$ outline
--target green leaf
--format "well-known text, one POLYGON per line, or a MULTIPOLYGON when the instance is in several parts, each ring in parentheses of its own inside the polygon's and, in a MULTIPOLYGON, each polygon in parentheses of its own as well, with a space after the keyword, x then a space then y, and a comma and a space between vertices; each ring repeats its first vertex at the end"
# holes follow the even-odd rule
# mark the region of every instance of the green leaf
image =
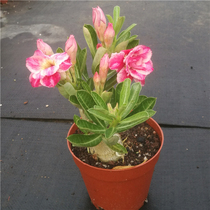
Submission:
POLYGON ((80 121, 80 117, 79 116, 74 114, 74 117, 73 118, 76 125, 79 119, 80 121))
POLYGON ((124 112, 127 106, 128 105, 122 105, 121 107, 120 105, 120 109, 119 107, 117 114, 119 115, 117 116, 122 116, 122 115, 124 112))
POLYGON ((75 65, 74 67, 75 71, 75 75, 77 79, 81 79, 81 73, 79 68, 78 65, 75 65))
MULTIPOLYGON (((103 91, 101 95, 101 97, 105 103, 105 104, 109 103, 112 96, 112 92, 103 91)), ((107 105, 106 106, 107 108, 107 105)))
POLYGON ((139 106, 141 102, 147 98, 148 97, 144 95, 140 95, 138 98, 138 100, 136 104, 133 109, 134 109, 139 106))
POLYGON ((113 19, 110 15, 106 15, 106 16, 109 21, 109 22, 113 24, 114 23, 113 19))
POLYGON ((56 53, 63 53, 64 51, 62 48, 58 47, 56 51, 56 53))
POLYGON ((92 57, 93 58, 94 58, 96 53, 97 37, 95 30, 91 25, 86 25, 86 23, 83 27, 83 33, 86 41, 91 53, 92 57))
POLYGON ((121 33, 117 40, 117 41, 123 37, 124 35, 125 37, 125 34, 133 29, 137 24, 133 24, 130 26, 125 30, 121 33))
POLYGON ((106 128, 105 134, 105 138, 109 139, 110 138, 114 135, 116 131, 115 127, 111 127, 107 129, 106 128))
POLYGON ((134 40, 128 43, 130 44, 127 45, 127 49, 131 49, 139 45, 139 40, 134 40))
POLYGON ((67 93, 62 85, 60 86, 61 85, 58 86, 57 84, 57 87, 61 95, 65 97, 67 99, 69 99, 69 94, 67 93))
POLYGON ((134 35, 130 37, 128 38, 130 39, 126 39, 130 42, 129 43, 136 39, 138 36, 139 35, 134 35))
POLYGON ((69 100, 71 103, 71 104, 80 109, 83 108, 79 105, 81 104, 79 103, 76 96, 75 95, 71 95, 69 99, 69 100))
POLYGON ((125 41, 130 38, 131 34, 131 33, 129 30, 128 32, 123 35, 125 36, 123 36, 119 39, 118 37, 116 44, 117 45, 124 41, 125 41))
POLYGON ((145 111, 149 109, 152 109, 154 106, 156 102, 156 98, 150 97, 149 97, 145 99, 139 104, 139 106, 134 109, 128 116, 131 116, 139 112, 145 111))
POLYGON ((120 52, 122 50, 126 50, 129 43, 132 42, 136 37, 137 39, 137 35, 134 35, 128 38, 124 36, 121 38, 124 38, 126 40, 121 42, 121 40, 116 43, 120 43, 116 46, 115 50, 116 52, 120 52))
POLYGON ((111 78, 107 80, 105 84, 105 88, 104 89, 108 91, 117 83, 116 77, 117 79, 117 72, 115 71, 112 72, 116 72, 115 73, 111 78))
POLYGON ((66 138, 74 145, 72 146, 83 147, 92 147, 98 145, 102 140, 102 135, 98 134, 87 135, 85 134, 73 134, 66 138))
POLYGON ((89 85, 84 81, 82 79, 81 84, 82 86, 84 90, 85 90, 90 93, 91 93, 91 89, 89 85))
POLYGON ((113 76, 117 73, 115 70, 109 70, 107 76, 107 78, 111 78, 113 76))
POLYGON ((89 112, 87 110, 94 107, 95 104, 96 106, 96 104, 92 97, 88 92, 83 90, 79 90, 78 92, 77 90, 77 98, 82 108, 83 108, 84 112, 88 119, 103 127, 105 127, 106 126, 104 122, 97 118, 89 112))
POLYGON ((135 106, 138 101, 138 99, 141 89, 142 88, 140 83, 139 82, 137 83, 133 83, 131 87, 130 94, 128 101, 128 103, 125 110, 123 111, 122 115, 122 119, 124 119, 131 111, 135 106))
POLYGON ((89 76, 87 70, 87 66, 85 64, 85 67, 83 71, 82 75, 86 82, 87 81, 89 80, 89 76))
POLYGON ((118 124, 116 128, 117 130, 117 132, 122 132, 127 130, 139 124, 144 122, 154 115, 156 112, 153 110, 148 110, 146 111, 140 112, 130 117, 126 118, 118 124))
POLYGON ((86 64, 87 53, 87 49, 85 47, 84 49, 80 51, 81 52, 77 55, 77 59, 76 64, 78 68, 79 69, 81 74, 84 72, 86 64))
POLYGON ((92 91, 94 89, 94 85, 93 78, 89 78, 87 82, 87 83, 92 91))
POLYGON ((113 108, 116 106, 115 94, 115 90, 113 86, 111 90, 112 94, 111 99, 110 98, 110 103, 113 108))
POLYGON ((123 83, 123 82, 119 83, 118 83, 117 87, 116 85, 115 95, 115 99, 116 105, 118 103, 119 105, 120 99, 120 94, 122 89, 123 83))
POLYGON ((119 106, 120 107, 124 105, 127 105, 130 94, 130 88, 131 80, 128 78, 124 80, 123 83, 122 89, 120 93, 120 97, 119 106))
POLYGON ((95 91, 94 93, 92 90, 91 95, 96 104, 102 108, 108 110, 107 105, 106 104, 100 96, 101 95, 98 95, 95 91))
POLYGON ((126 41, 124 41, 120 43, 116 46, 114 51, 118 53, 121 51, 126 49, 129 42, 127 39, 126 41))
POLYGON ((120 122, 121 125, 125 124, 129 124, 139 120, 142 118, 148 117, 148 118, 152 117, 148 114, 150 114, 154 115, 156 112, 154 110, 150 110, 150 112, 145 111, 139 112, 131 116, 126 118, 120 122))
POLYGON ((132 122, 128 124, 119 124, 116 128, 117 132, 119 132, 119 133, 130 129, 131 128, 132 128, 137 125, 142 123, 149 119, 149 117, 143 117, 137 121, 132 122))
POLYGON ((78 127, 78 128, 82 130, 82 131, 89 132, 97 134, 102 134, 104 133, 106 129, 98 125, 92 123, 85 120, 79 119, 76 124, 78 127))
POLYGON ((99 66, 101 58, 102 58, 107 51, 108 50, 103 47, 99 47, 101 48, 98 48, 94 57, 92 65, 92 70, 93 76, 95 74, 97 66, 99 66))
POLYGON ((78 57, 81 51, 81 49, 78 43, 77 44, 77 52, 76 57, 78 57))
POLYGON ((124 153, 124 154, 128 153, 125 147, 122 145, 118 143, 117 143, 114 145, 107 144, 108 147, 116 152, 120 153, 124 153))
POLYGON ((118 19, 120 15, 120 7, 119 6, 115 6, 113 12, 114 25, 113 23, 114 30, 117 24, 118 20, 118 19))
POLYGON ((119 17, 118 20, 118 21, 115 27, 115 35, 117 35, 120 31, 122 27, 125 20, 125 16, 121 16, 123 17, 119 17))
POLYGON ((61 94, 66 98, 67 98, 68 100, 71 95, 75 95, 76 93, 77 92, 71 84, 72 83, 67 82, 63 85, 58 86, 58 89, 61 94))
POLYGON ((149 115, 149 118, 153 116, 154 114, 155 116, 156 111, 152 110, 153 109, 149 109, 146 111, 149 115))
POLYGON ((95 116, 96 117, 104 121, 111 122, 115 119, 115 116, 109 113, 110 112, 102 108, 98 109, 100 108, 94 108, 96 107, 88 109, 88 112, 95 116))

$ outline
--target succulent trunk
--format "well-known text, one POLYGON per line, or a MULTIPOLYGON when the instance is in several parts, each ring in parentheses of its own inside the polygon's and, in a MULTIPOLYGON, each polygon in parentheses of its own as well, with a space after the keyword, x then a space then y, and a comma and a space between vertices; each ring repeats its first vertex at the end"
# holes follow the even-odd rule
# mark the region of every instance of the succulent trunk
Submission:
MULTIPOLYGON (((124 158, 124 154, 121 154, 109 148, 105 142, 103 141, 96 146, 94 147, 89 147, 88 150, 90 153, 94 155, 98 158, 103 162, 105 162, 116 161, 122 158, 122 159, 124 158)), ((119 137, 118 143, 122 145, 123 145, 123 143, 121 139, 121 136, 118 134, 114 134, 119 137)))

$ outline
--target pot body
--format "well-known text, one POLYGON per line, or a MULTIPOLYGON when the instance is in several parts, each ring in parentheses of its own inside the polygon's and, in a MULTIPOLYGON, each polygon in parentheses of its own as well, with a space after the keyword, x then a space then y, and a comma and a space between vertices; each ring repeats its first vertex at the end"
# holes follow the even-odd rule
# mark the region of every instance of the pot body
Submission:
POLYGON ((1 5, 2 4, 5 4, 9 1, 7 0, 0 0, 1 5))
MULTIPOLYGON (((115 170, 109 169, 103 169, 91 166, 83 162, 75 156, 71 150, 71 144, 67 139, 67 144, 70 151, 76 164, 80 170, 82 176, 86 186, 87 190, 92 202, 97 209, 102 208, 105 210, 137 210, 142 207, 148 195, 150 185, 154 169, 159 157, 163 144, 164 138, 162 130, 156 121, 150 118, 147 122, 157 133, 161 142, 160 148, 156 154, 151 159, 146 162, 136 166, 130 168, 124 169, 115 170)), ((68 136, 76 132, 77 127, 74 123, 68 132, 68 136)))

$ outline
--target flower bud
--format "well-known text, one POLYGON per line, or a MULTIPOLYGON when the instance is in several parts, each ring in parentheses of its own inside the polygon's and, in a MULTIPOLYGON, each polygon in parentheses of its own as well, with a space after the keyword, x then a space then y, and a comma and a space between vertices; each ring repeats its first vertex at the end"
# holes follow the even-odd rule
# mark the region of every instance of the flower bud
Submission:
POLYGON ((106 48, 108 48, 112 45, 115 34, 115 32, 113 28, 113 24, 112 23, 108 23, 108 25, 104 33, 104 41, 106 48))
POLYGON ((109 68, 109 57, 107 53, 102 57, 102 58, 100 62, 99 74, 102 86, 104 86, 107 76, 107 75, 109 68))
POLYGON ((52 55, 53 53, 53 51, 51 47, 41 39, 38 39, 37 42, 37 46, 38 50, 40 50, 46 55, 52 55))
POLYGON ((99 43, 96 45, 96 49, 97 49, 101 47, 103 46, 101 45, 103 44, 99 43))
POLYGON ((65 48, 65 52, 67 52, 67 53, 70 57, 72 64, 74 65, 76 62, 77 46, 77 43, 73 35, 70 35, 69 39, 66 41, 65 48))
POLYGON ((96 8, 92 8, 92 18, 93 24, 95 28, 97 35, 100 41, 103 42, 103 39, 104 33, 106 29, 106 19, 104 14, 100 7, 99 6, 96 8))
POLYGON ((65 80, 67 76, 66 77, 66 72, 60 72, 60 81, 65 80))
POLYGON ((99 72, 95 72, 94 77, 93 75, 93 80, 95 87, 97 93, 99 94, 100 90, 100 77, 98 73, 99 72))

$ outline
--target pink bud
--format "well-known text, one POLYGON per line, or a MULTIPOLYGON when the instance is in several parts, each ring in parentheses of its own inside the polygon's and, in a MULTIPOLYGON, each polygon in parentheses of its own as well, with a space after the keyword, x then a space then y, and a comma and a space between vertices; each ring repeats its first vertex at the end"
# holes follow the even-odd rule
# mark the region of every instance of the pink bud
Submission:
POLYGON ((99 43, 96 45, 96 49, 97 49, 101 47, 103 46, 101 45, 103 44, 99 43))
POLYGON ((70 35, 69 39, 66 41, 65 48, 65 52, 67 52, 67 53, 70 57, 72 64, 75 64, 76 62, 77 45, 77 43, 73 35, 70 35))
POLYGON ((99 74, 102 86, 103 84, 104 86, 105 80, 106 82, 107 75, 109 68, 109 57, 107 53, 102 57, 102 58, 100 62, 99 74))
POLYGON ((105 29, 104 38, 104 42, 106 46, 106 48, 109 48, 112 44, 115 34, 115 32, 113 28, 113 24, 112 23, 108 23, 108 26, 106 30, 105 29))
POLYGON ((100 91, 100 77, 97 71, 96 71, 93 77, 93 81, 95 86, 96 92, 99 93, 100 91))
POLYGON ((92 18, 93 24, 95 28, 97 35, 100 41, 103 42, 103 36, 106 29, 106 19, 104 14, 100 7, 99 6, 96 8, 92 8, 92 18))
POLYGON ((46 43, 41 39, 38 39, 37 42, 37 46, 38 50, 40 50, 46 55, 52 55, 53 53, 52 48, 46 43))

